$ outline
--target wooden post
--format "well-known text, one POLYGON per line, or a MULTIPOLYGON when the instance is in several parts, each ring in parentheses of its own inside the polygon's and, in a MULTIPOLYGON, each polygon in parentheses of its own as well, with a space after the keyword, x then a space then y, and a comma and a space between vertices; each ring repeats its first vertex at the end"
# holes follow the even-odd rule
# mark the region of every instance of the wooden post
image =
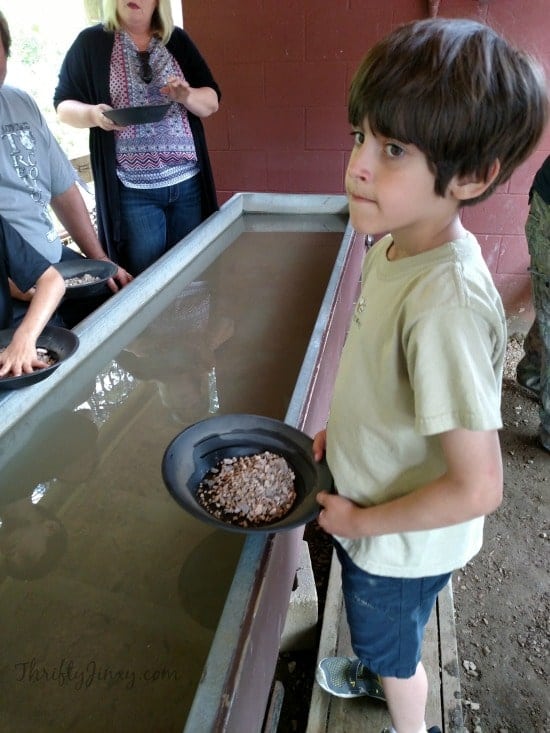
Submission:
POLYGON ((438 14, 440 2, 440 0, 428 0, 429 10, 429 16, 432 17, 436 17, 438 14))

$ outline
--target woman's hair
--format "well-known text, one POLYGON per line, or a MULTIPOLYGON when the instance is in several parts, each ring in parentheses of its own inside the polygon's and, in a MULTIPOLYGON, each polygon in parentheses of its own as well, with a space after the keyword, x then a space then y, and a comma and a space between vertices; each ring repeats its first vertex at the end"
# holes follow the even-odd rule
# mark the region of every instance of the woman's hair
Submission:
MULTIPOLYGON (((151 28, 164 44, 167 43, 174 29, 174 25, 170 2, 170 0, 157 0, 157 5, 153 13, 151 20, 151 28)), ((102 0, 103 12, 103 24, 106 29, 113 31, 121 29, 120 22, 117 12, 117 0, 102 0)))
POLYGON ((506 181, 518 165, 530 155, 543 132, 548 116, 548 98, 542 66, 525 53, 515 48, 488 26, 469 20, 431 19, 409 23, 398 28, 374 46, 363 60, 352 81, 348 108, 349 122, 358 128, 366 118, 373 132, 416 146, 424 153, 435 178, 435 193, 444 196, 452 177, 476 176, 476 180, 486 180, 495 161, 500 162, 500 170, 494 182, 481 196, 462 203, 473 204, 489 196, 496 187, 506 181))
POLYGON ((11 36, 8 24, 6 18, 0 10, 0 36, 7 58, 10 54, 11 42, 11 36))

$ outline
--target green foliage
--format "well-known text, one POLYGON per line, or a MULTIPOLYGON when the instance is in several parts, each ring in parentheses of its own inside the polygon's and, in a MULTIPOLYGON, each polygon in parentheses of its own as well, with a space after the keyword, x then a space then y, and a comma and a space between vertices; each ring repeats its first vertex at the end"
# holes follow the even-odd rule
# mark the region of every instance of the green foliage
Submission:
POLYGON ((102 9, 102 4, 101 0, 84 0, 84 6, 87 18, 90 23, 97 22, 101 19, 102 9))
POLYGON ((41 42, 37 36, 37 34, 22 38, 20 41, 14 40, 13 47, 14 52, 16 52, 22 63, 31 66, 39 61, 40 55, 41 42))
POLYGON ((67 48, 45 31, 37 24, 21 27, 12 24, 10 28, 12 35, 12 44, 8 67, 7 83, 20 87, 31 95, 38 105, 54 135, 69 158, 85 155, 89 152, 88 131, 74 128, 59 122, 53 106, 53 95, 57 81, 58 73, 67 48))

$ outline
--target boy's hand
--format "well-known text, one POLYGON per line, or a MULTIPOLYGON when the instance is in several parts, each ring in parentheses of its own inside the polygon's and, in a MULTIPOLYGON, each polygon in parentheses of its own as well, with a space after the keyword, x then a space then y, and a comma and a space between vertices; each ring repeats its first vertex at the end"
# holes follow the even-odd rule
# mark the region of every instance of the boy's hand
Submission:
POLYGON ((45 367, 46 363, 38 359, 36 350, 33 344, 25 344, 19 345, 12 341, 0 355, 0 377, 11 376, 20 376, 24 374, 32 373, 36 369, 40 369, 45 367))
POLYGON ((314 460, 318 462, 321 461, 325 453, 326 447, 326 429, 318 432, 315 436, 313 440, 312 448, 314 460))
POLYGON ((317 521, 324 531, 332 535, 336 535, 350 539, 358 539, 365 535, 364 528, 362 528, 359 521, 360 517, 360 513, 366 510, 360 507, 350 500, 336 494, 330 494, 327 492, 323 491, 316 494, 316 499, 322 508, 317 521))

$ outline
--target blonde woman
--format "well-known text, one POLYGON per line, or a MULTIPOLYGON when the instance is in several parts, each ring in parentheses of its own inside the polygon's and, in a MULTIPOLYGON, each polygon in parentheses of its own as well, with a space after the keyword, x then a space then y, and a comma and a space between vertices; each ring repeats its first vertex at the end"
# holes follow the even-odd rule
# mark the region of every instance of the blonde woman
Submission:
POLYGON ((138 275, 218 208, 202 120, 217 111, 221 93, 208 66, 188 34, 173 23, 169 0, 103 0, 103 22, 81 31, 67 52, 60 71, 54 102, 60 120, 75 127, 90 129, 90 154, 95 186, 99 236, 110 255, 133 275, 138 275), (170 102, 166 115, 158 122, 120 127, 103 114, 109 109, 150 105, 170 102))

